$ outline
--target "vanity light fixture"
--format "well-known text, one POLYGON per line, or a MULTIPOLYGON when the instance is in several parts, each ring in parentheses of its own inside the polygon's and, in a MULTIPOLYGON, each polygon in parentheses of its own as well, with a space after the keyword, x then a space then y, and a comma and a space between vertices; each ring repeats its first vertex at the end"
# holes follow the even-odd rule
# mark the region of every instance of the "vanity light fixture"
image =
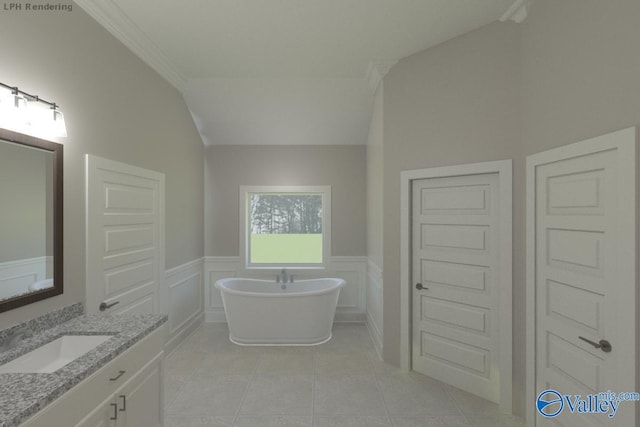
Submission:
POLYGON ((67 137, 66 125, 63 114, 56 103, 47 101, 36 95, 30 94, 13 87, 0 82, 0 128, 3 128, 23 133, 30 134, 44 138, 51 137, 67 137))

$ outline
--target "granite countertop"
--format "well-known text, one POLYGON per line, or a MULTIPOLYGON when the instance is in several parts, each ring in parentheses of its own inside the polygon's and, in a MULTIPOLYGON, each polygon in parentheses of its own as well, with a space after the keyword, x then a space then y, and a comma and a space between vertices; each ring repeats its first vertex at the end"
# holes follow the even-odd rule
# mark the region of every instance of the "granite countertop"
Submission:
POLYGON ((166 315, 108 315, 106 316, 80 316, 45 330, 25 340, 16 348, 0 353, 0 365, 8 362, 63 335, 112 335, 114 336, 77 359, 52 373, 20 373, 0 374, 0 427, 15 427, 56 399, 163 324, 167 319, 166 315))

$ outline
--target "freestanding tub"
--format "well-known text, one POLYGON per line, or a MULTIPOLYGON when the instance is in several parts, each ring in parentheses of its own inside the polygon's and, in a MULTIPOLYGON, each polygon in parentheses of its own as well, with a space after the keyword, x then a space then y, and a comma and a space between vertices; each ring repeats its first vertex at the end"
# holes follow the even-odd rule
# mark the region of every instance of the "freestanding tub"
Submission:
POLYGON ((225 278, 217 281, 214 286, 221 291, 224 308, 230 332, 229 339, 238 345, 317 345, 328 341, 331 337, 332 325, 340 290, 345 284, 344 279, 330 278, 304 280, 283 284, 272 281, 237 278, 225 278))

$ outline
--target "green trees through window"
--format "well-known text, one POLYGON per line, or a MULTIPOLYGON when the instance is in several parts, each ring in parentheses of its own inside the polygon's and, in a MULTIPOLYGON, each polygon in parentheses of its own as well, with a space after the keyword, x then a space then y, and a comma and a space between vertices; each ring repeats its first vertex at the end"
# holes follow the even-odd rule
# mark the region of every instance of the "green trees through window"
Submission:
POLYGON ((322 234, 322 195, 297 194, 251 194, 250 199, 251 234, 322 234))
POLYGON ((248 205, 250 242, 249 260, 251 264, 318 264, 323 262, 323 194, 295 193, 249 193, 248 198, 248 205))

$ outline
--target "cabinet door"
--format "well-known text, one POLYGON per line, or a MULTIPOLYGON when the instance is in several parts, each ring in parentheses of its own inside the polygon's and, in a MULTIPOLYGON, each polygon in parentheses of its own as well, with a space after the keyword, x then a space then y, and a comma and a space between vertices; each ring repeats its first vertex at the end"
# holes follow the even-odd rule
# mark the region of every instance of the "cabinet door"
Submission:
POLYGON ((120 389, 116 393, 115 397, 118 407, 118 426, 137 427, 155 427, 162 426, 163 420, 163 416, 162 369, 162 356, 157 357, 131 379, 120 389))
POLYGON ((116 417, 119 418, 117 405, 112 397, 111 397, 102 403, 74 427, 116 427, 118 426, 116 417))

